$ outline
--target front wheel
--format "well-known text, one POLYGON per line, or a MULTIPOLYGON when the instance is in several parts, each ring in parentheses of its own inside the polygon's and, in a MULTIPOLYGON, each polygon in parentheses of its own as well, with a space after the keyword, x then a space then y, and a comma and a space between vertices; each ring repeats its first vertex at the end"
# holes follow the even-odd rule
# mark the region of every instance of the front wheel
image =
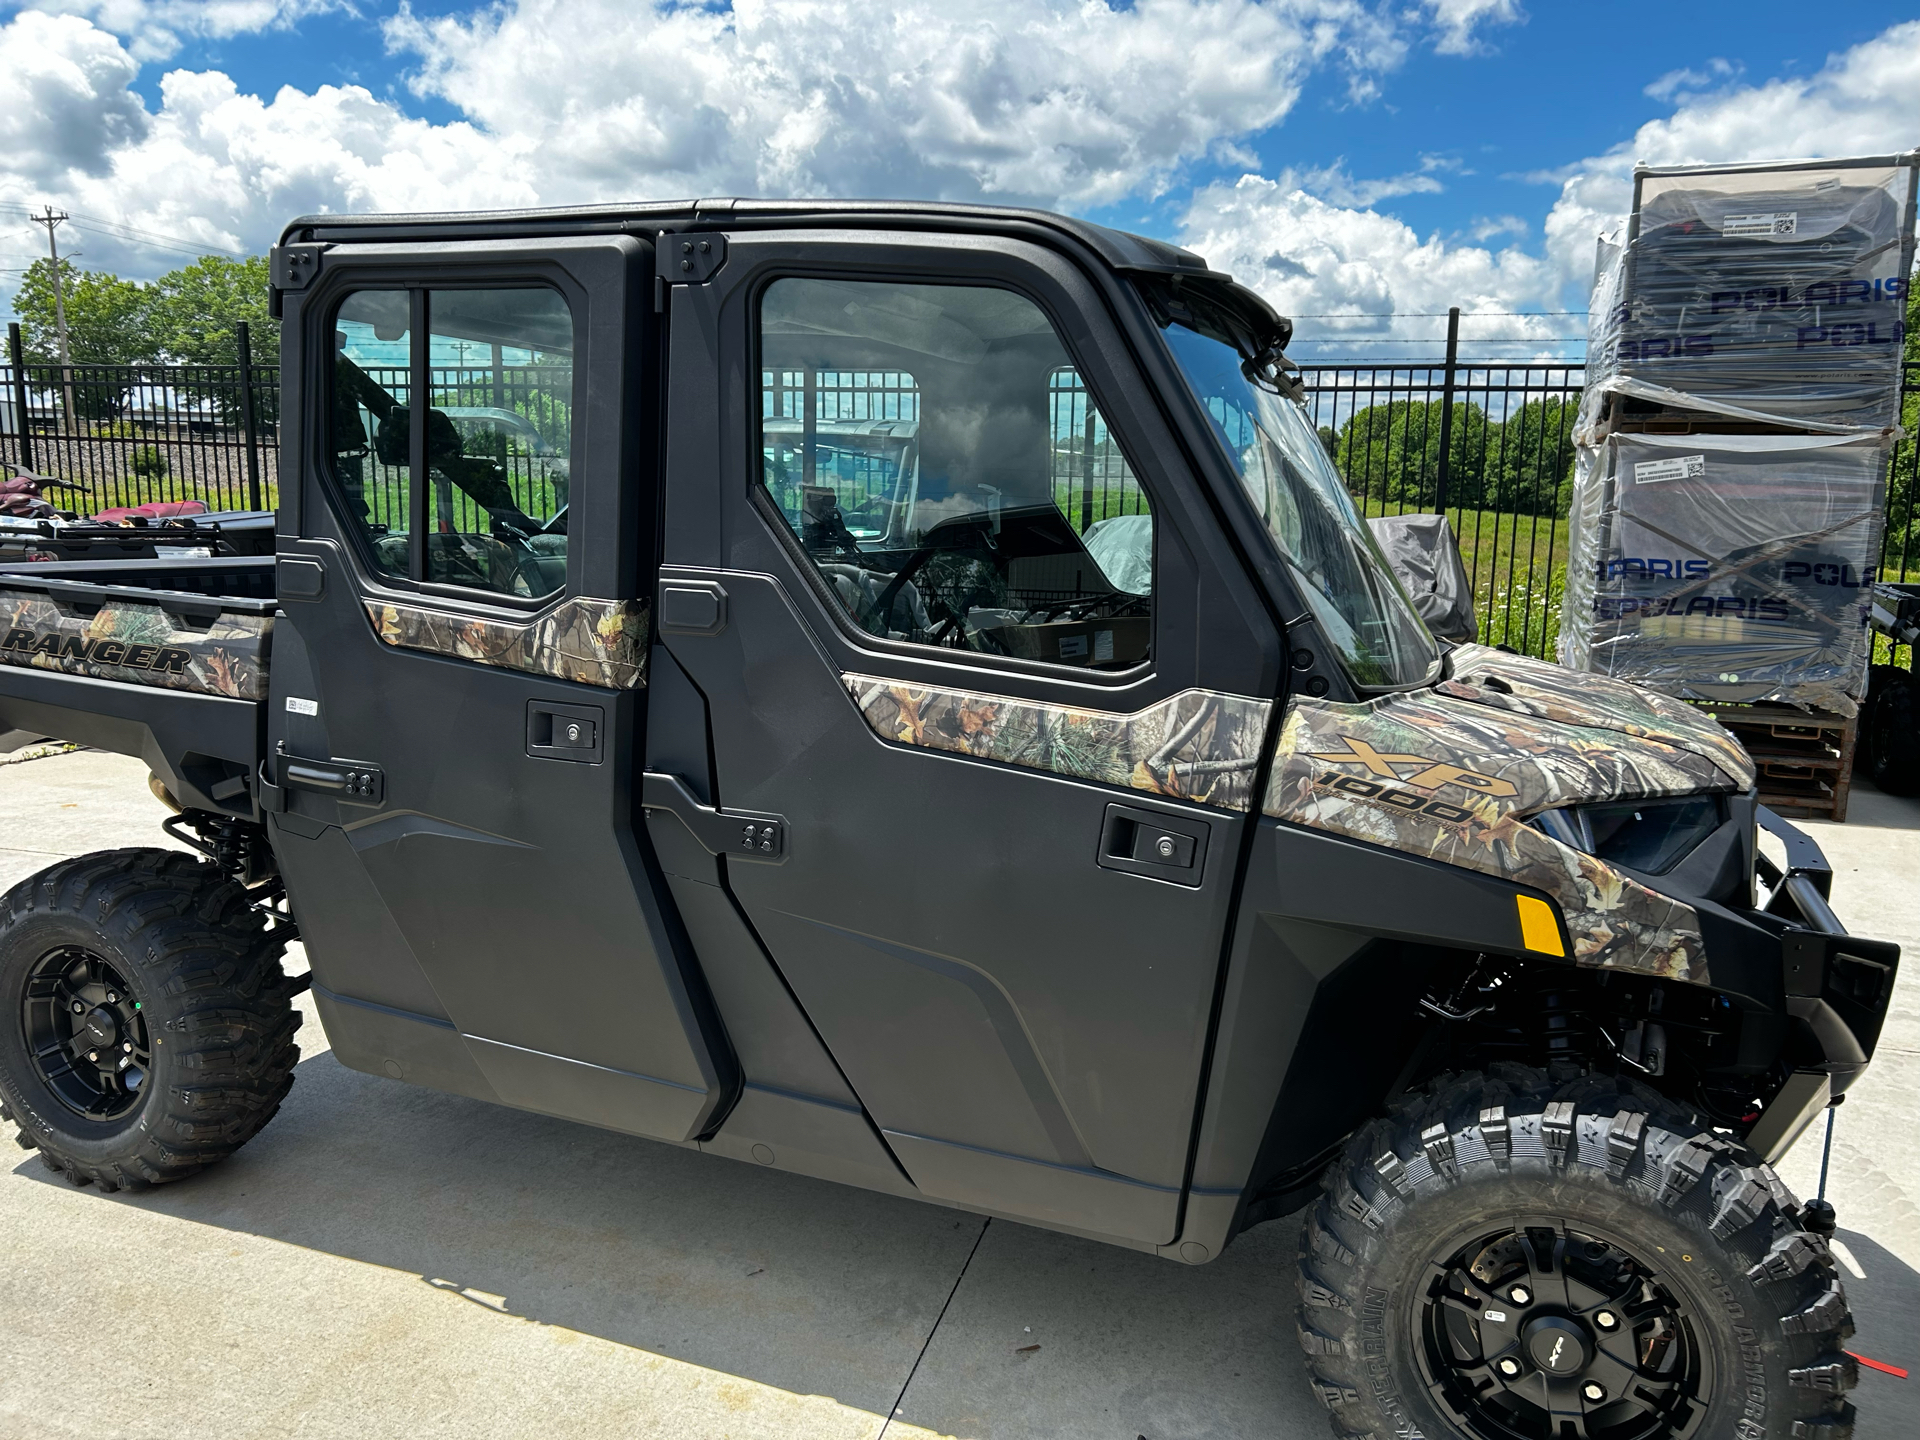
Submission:
POLYGON ((283 946, 243 890, 212 865, 172 851, 132 848, 64 861, 15 886, 0 902, 0 1117, 19 1126, 18 1142, 74 1181, 114 1189, 178 1179, 226 1157, 269 1121, 290 1087, 299 1052, 292 1039, 300 1022, 279 959, 283 946))
POLYGON ((1843 1397, 1858 1377, 1854 1360, 1841 1348, 1853 1325, 1825 1242, 1799 1226, 1797 1204, 1772 1171, 1647 1088, 1598 1076, 1553 1086, 1537 1071, 1503 1066, 1492 1073, 1449 1078, 1358 1134, 1335 1165, 1302 1233, 1299 1332, 1316 1394, 1332 1410, 1335 1434, 1542 1440, 1848 1440, 1855 1412, 1843 1397))

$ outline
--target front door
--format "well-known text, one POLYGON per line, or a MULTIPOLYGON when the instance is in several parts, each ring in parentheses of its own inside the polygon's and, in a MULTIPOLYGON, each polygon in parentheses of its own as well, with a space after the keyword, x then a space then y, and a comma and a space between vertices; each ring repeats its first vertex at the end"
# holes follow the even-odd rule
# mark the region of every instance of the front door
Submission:
POLYGON ((635 763, 644 717, 652 541, 652 436, 642 422, 650 383, 651 250, 629 239, 510 245, 383 246, 327 255, 318 280, 288 303, 306 400, 288 450, 302 463, 301 490, 283 514, 280 618, 275 637, 269 741, 279 793, 274 832, 335 1052, 359 1067, 656 1137, 684 1141, 705 1129, 730 1098, 730 1062, 687 955, 677 952, 634 830, 635 763))
POLYGON ((673 287, 661 641, 707 701, 719 806, 783 818, 787 856, 781 864, 728 863, 727 883, 895 1156, 921 1192, 982 1208, 1157 1245, 1176 1235, 1208 1033, 1249 800, 1279 675, 1274 633, 1229 557, 1092 284, 1060 257, 1031 244, 731 234, 712 279, 673 287), (676 626, 676 588, 704 599, 676 626))

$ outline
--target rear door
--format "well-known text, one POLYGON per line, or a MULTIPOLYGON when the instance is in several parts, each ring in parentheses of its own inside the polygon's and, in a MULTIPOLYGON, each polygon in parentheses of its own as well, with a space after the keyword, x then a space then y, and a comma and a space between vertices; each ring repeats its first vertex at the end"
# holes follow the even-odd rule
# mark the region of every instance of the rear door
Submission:
POLYGON ((643 733, 655 490, 651 248, 623 237, 517 243, 312 248, 286 298, 290 374, 304 374, 298 410, 285 418, 283 471, 299 481, 284 500, 269 734, 274 833, 335 1050, 348 1064, 651 1136, 684 1141, 706 1128, 731 1096, 731 1061, 691 964, 667 927, 634 826, 635 760, 643 733))
POLYGON ((895 1156, 924 1194, 1150 1244, 1174 1238, 1243 827, 1280 670, 1274 629, 1229 552, 1096 287, 1064 257, 1025 241, 788 233, 708 237, 725 260, 705 282, 670 286, 671 370, 661 644, 706 699, 718 804, 779 826, 784 862, 727 865, 727 883, 895 1156))

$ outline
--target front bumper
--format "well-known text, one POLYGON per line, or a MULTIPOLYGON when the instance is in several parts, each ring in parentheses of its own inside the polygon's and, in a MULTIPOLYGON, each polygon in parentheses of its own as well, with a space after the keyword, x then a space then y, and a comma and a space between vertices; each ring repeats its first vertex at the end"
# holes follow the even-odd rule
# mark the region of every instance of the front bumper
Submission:
POLYGON ((1808 1025, 1826 1058, 1821 1066, 1831 1076, 1835 1093, 1844 1091, 1866 1064, 1876 1046, 1893 991, 1900 955, 1899 945, 1849 935, 1829 905, 1832 869, 1812 838, 1762 806, 1758 809, 1758 823, 1787 846, 1785 870, 1761 855, 1756 858, 1756 877, 1769 893, 1765 911, 1790 922, 1781 936, 1783 986, 1788 1014, 1808 1025))

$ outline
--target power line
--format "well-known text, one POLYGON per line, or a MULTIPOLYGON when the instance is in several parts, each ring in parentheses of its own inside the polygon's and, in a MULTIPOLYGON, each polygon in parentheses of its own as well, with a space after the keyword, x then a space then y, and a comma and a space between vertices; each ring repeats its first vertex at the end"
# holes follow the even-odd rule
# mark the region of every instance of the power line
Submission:
MULTIPOLYGON (((100 231, 110 238, 115 238, 157 249, 168 250, 195 257, 212 253, 231 255, 239 253, 226 247, 164 234, 77 212, 70 212, 70 218, 90 229, 100 231)), ((9 212, 33 219, 35 214, 25 206, 11 202, 0 202, 0 212, 9 212)))

